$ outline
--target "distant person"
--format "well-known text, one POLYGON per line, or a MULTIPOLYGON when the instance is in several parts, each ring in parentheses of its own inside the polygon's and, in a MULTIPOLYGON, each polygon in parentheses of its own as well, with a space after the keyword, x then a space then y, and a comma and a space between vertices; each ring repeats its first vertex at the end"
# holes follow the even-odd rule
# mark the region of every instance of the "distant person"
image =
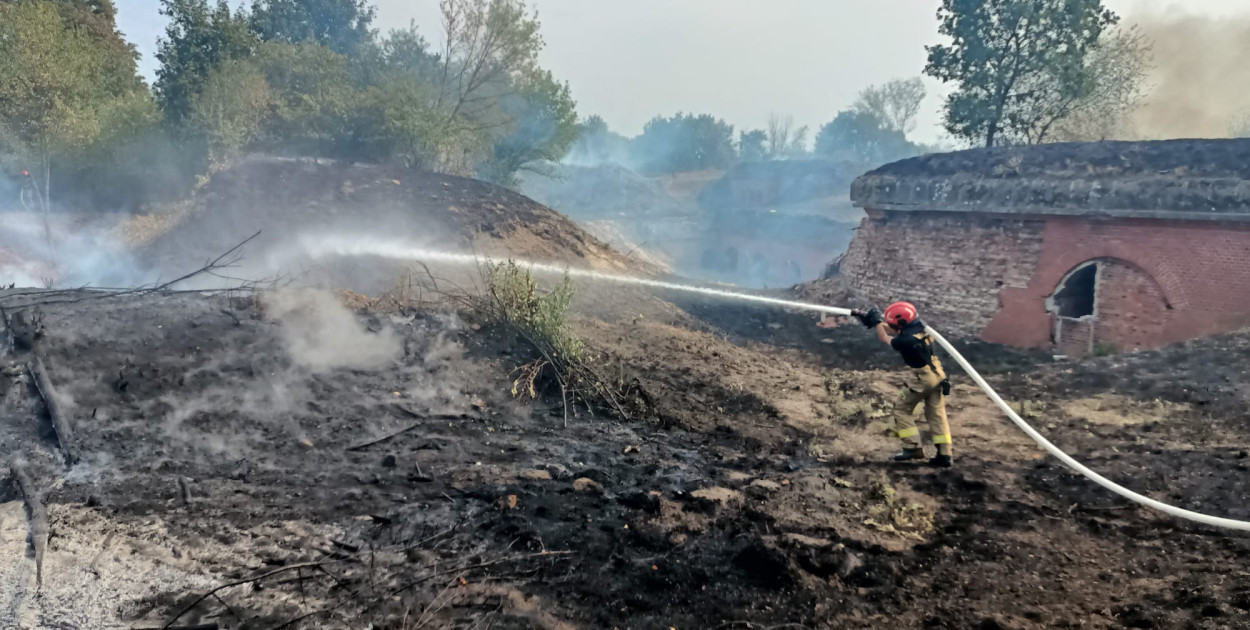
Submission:
MULTIPOLYGON (((952 467, 951 435, 945 408, 945 397, 949 395, 950 384, 941 362, 932 349, 933 339, 926 331, 926 325, 919 319, 916 307, 909 302, 897 302, 888 306, 884 313, 875 308, 867 310, 853 310, 852 315, 868 328, 875 329, 879 339, 898 352, 909 369, 901 397, 894 405, 896 435, 903 441, 903 450, 894 456, 895 461, 904 462, 923 460, 925 456, 914 414, 917 405, 923 402, 926 421, 938 454, 929 460, 929 465, 945 468, 952 467)), ((822 319, 818 326, 831 329, 837 325, 833 319, 822 319)))

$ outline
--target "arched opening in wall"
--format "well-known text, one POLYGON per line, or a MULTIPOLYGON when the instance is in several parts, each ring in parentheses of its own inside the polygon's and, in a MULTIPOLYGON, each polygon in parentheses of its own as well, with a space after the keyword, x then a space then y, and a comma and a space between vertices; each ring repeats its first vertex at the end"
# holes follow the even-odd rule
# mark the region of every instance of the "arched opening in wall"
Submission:
POLYGON ((1060 353, 1078 355, 1110 353, 1156 347, 1166 341, 1165 328, 1171 307, 1160 286, 1150 273, 1129 261, 1112 258, 1097 258, 1074 267, 1057 285, 1053 294, 1046 299, 1046 309, 1052 316, 1051 340, 1054 346, 1060 353))
POLYGON ((1055 292, 1048 300, 1047 306, 1049 311, 1065 318, 1078 319, 1094 316, 1096 312, 1099 263, 1094 260, 1075 269, 1060 283, 1055 292))

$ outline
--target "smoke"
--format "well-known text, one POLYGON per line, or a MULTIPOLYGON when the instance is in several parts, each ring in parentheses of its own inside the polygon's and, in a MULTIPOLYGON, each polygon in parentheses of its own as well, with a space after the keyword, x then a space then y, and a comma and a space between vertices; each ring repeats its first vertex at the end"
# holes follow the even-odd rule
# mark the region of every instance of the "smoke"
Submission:
POLYGON ((788 160, 741 163, 720 174, 713 171, 649 177, 614 163, 590 167, 560 166, 556 178, 526 177, 521 192, 571 217, 593 234, 634 257, 658 259, 675 272, 686 277, 755 288, 781 288, 817 278, 828 262, 847 248, 862 214, 850 205, 848 194, 851 180, 862 171, 858 165, 816 160, 788 160))
POLYGON ((118 230, 126 218, 119 215, 71 216, 16 212, 0 214, 0 285, 7 286, 11 284, 21 287, 73 287, 77 286, 118 287, 140 284, 145 274, 141 273, 133 256, 120 238, 118 230))
POLYGON ((0 172, 0 210, 17 210, 20 206, 19 193, 20 189, 19 184, 0 172))
POLYGON ((1145 34, 1153 41, 1154 69, 1150 77, 1153 87, 1131 121, 1138 137, 1142 139, 1187 138, 1218 138, 1250 134, 1250 63, 1250 17, 1228 17, 1221 19, 1191 16, 1178 18, 1148 13, 1135 19, 1145 34))
POLYGON ((402 352, 402 345, 393 331, 386 327, 374 333, 365 329, 352 313, 329 291, 307 289, 276 291, 265 295, 266 312, 281 325, 282 338, 293 361, 313 372, 326 372, 337 368, 364 369, 381 368, 397 360, 402 352))

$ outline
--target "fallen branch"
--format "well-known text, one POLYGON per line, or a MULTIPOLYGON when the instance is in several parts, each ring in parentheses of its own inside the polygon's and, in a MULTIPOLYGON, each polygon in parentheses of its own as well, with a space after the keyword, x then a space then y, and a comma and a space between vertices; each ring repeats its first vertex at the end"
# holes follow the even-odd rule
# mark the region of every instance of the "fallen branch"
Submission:
POLYGON ((175 626, 159 629, 154 628, 142 629, 135 629, 138 630, 219 630, 220 626, 218 622, 211 622, 211 623, 187 626, 175 626))
POLYGON ((750 622, 744 621, 730 621, 715 627, 713 630, 723 630, 736 627, 741 627, 750 630, 810 630, 809 627, 799 623, 788 623, 771 626, 759 626, 750 622))
POLYGON ((301 615, 276 626, 271 627, 267 630, 283 630, 307 619, 329 613, 340 608, 349 603, 357 600, 359 595, 359 591, 353 593, 348 597, 344 598, 334 605, 329 607, 301 615))
POLYGON ((430 421, 450 421, 468 419, 471 417, 466 414, 453 415, 449 414, 443 414, 424 416, 400 406, 400 411, 413 417, 418 417, 424 420, 420 422, 413 423, 403 428, 391 433, 369 441, 350 446, 346 450, 350 452, 362 450, 369 447, 392 439, 407 432, 420 427, 426 424, 430 421))
MULTIPOLYGON (((245 245, 261 235, 260 230, 215 258, 207 261, 202 267, 169 281, 129 288, 93 288, 88 286, 64 290, 26 291, 6 294, 0 297, 0 301, 12 298, 36 296, 43 299, 33 299, 23 303, 24 306, 74 303, 92 299, 101 299, 142 295, 164 292, 181 283, 201 275, 209 275, 229 279, 234 279, 217 273, 221 270, 233 267, 241 261, 243 257, 238 253, 245 245)), ((244 281, 243 287, 231 287, 231 290, 255 290, 267 283, 264 281, 244 281)))
POLYGON ((33 482, 22 464, 13 461, 10 466, 19 488, 23 495, 29 512, 30 534, 35 554, 38 587, 42 587, 43 579, 42 574, 43 562, 50 530, 48 517, 46 509, 33 482))
POLYGON ((77 463, 79 459, 73 437, 72 428, 57 399, 56 392, 41 358, 36 354, 28 367, 36 385, 36 389, 44 401, 58 442, 68 464, 72 466, 77 463))
POLYGON ((523 339, 541 354, 551 368, 561 389, 563 417, 563 427, 567 429, 569 416, 568 384, 563 376, 569 372, 571 366, 563 362, 557 362, 553 354, 548 351, 546 347, 524 330, 521 326, 509 319, 505 319, 505 321, 515 334, 523 339))
POLYGON ((516 562, 547 557, 559 557, 568 556, 574 553, 573 551, 545 551, 536 553, 504 557, 472 565, 454 567, 450 569, 435 572, 406 584, 393 590, 390 594, 392 597, 421 584, 443 576, 471 571, 510 562, 516 562))
POLYGON ((212 596, 225 589, 255 582, 290 571, 313 567, 320 567, 326 561, 318 561, 287 566, 267 572, 257 576, 224 584, 217 587, 200 596, 183 608, 158 630, 170 630, 175 627, 174 623, 197 605, 212 596))

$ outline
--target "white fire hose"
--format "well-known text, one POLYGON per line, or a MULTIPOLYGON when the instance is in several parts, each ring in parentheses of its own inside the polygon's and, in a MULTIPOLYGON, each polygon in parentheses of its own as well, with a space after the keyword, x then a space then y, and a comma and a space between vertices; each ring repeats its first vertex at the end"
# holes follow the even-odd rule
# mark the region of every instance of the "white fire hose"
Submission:
MULTIPOLYGON (((1070 468, 1106 489, 1131 501, 1180 518, 1213 526, 1243 531, 1250 531, 1250 522, 1208 515, 1176 507, 1150 498, 1128 489, 1098 474, 1058 448, 1025 421, 1019 414, 1015 412, 972 366, 961 353, 940 334, 929 326, 926 331, 961 367, 1010 420, 1038 444, 1070 468)), ((851 311, 834 307, 819 307, 820 312, 851 317, 851 311)))
MULTIPOLYGON (((1059 449, 1029 425, 994 391, 984 379, 947 340, 931 328, 925 329, 943 347, 990 398, 1022 431, 1067 466, 1105 488, 1129 500, 1180 518, 1209 525, 1243 531, 1250 531, 1250 522, 1206 515, 1166 504, 1129 490, 1101 476, 1059 449)), ((483 261, 496 263, 501 261, 476 255, 442 252, 416 247, 404 242, 380 242, 370 239, 359 239, 344 235, 304 240, 303 245, 313 258, 328 255, 372 255, 402 259, 480 265, 483 261)), ((718 289, 567 267, 560 264, 524 262, 530 270, 686 292, 847 317, 852 316, 849 309, 740 293, 718 289)))
POLYGON ((949 342, 930 327, 926 327, 926 331, 944 348, 987 395, 1008 417, 1018 427, 1047 451, 1072 469, 1101 486, 1129 500, 1180 518, 1214 526, 1250 532, 1250 522, 1208 515, 1172 506, 1139 494, 1103 477, 1079 462, 1058 448, 1022 419, 949 342))

